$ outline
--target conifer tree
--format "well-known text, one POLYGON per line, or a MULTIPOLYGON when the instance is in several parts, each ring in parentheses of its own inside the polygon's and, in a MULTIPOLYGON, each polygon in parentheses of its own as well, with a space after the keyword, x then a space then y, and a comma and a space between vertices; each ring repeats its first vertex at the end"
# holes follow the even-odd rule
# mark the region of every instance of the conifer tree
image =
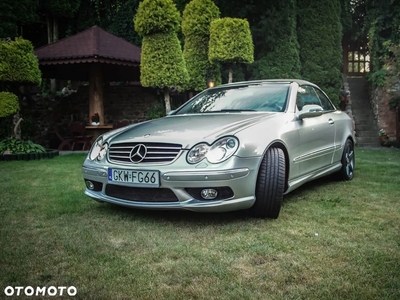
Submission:
POLYGON ((142 85, 146 87, 158 87, 164 89, 164 97, 166 110, 167 114, 171 110, 170 93, 170 88, 180 86, 186 83, 188 79, 188 75, 179 39, 178 40, 177 32, 180 28, 181 19, 180 14, 172 0, 145 0, 139 4, 137 12, 134 18, 134 24, 135 30, 139 35, 143 36, 140 68, 141 72, 140 80, 142 85))
POLYGON ((308 80, 317 84, 326 92, 333 102, 337 104, 342 81, 341 69, 342 65, 342 38, 341 9, 340 0, 321 1, 307 0, 298 0, 298 38, 300 45, 300 57, 302 70, 301 71, 302 78, 308 80))
POLYGON ((254 47, 251 33, 248 21, 243 19, 233 18, 223 18, 221 19, 217 19, 211 22, 210 31, 209 54, 209 60, 214 63, 217 62, 227 64, 229 68, 229 78, 228 82, 231 83, 233 73, 232 66, 239 63, 252 63, 254 60, 254 47))
POLYGON ((182 31, 185 36, 185 40, 183 53, 187 66, 189 77, 189 81, 185 87, 189 90, 200 91, 205 89, 207 80, 213 80, 216 85, 221 84, 221 73, 220 75, 219 65, 210 63, 208 59, 208 52, 210 29, 210 24, 212 20, 219 18, 220 13, 218 7, 210 0, 193 0, 186 5, 183 12, 182 25, 182 31))
POLYGON ((15 114, 14 121, 15 128, 14 130, 16 138, 20 138, 20 130, 18 127, 21 121, 19 117, 19 105, 17 93, 19 92, 19 86, 22 84, 40 84, 41 80, 41 73, 39 69, 38 59, 34 54, 34 50, 30 41, 21 38, 17 38, 13 41, 9 40, 0 40, 0 57, 2 58, 0 61, 0 117, 6 117, 15 114))

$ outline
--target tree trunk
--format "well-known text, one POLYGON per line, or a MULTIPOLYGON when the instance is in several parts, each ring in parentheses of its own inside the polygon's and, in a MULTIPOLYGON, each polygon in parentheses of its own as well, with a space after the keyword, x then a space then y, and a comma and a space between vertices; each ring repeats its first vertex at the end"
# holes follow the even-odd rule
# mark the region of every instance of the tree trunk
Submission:
POLYGON ((104 112, 103 92, 104 90, 104 78, 102 70, 101 65, 97 63, 91 63, 91 69, 89 83, 89 123, 91 123, 91 117, 96 113, 98 113, 100 117, 100 125, 105 125, 104 112))
MULTIPOLYGON (((46 14, 47 32, 48 44, 50 44, 58 40, 58 24, 55 16, 49 14, 51 13, 47 12, 46 14)), ((52 95, 56 95, 56 79, 50 79, 50 90, 52 95)))
POLYGON ((233 71, 232 66, 229 66, 229 78, 228 83, 232 83, 233 79, 233 71))
POLYGON ((19 111, 14 115, 13 119, 13 123, 14 127, 13 131, 13 135, 12 137, 17 139, 21 139, 21 129, 20 124, 23 120, 20 116, 19 111))
POLYGON ((164 87, 164 98, 166 110, 166 114, 168 114, 171 110, 170 96, 169 89, 168 87, 164 87))

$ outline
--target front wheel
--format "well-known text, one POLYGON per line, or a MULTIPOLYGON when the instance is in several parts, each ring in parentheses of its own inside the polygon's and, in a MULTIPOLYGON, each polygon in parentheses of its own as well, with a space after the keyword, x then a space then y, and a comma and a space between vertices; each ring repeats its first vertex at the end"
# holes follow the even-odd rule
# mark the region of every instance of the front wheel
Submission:
POLYGON ((254 205, 250 209, 250 213, 253 217, 264 218, 272 218, 276 219, 279 215, 282 203, 285 183, 285 156, 283 150, 278 148, 269 148, 267 151, 262 160, 257 180, 255 193, 256 199, 254 205))
POLYGON ((354 176, 355 160, 354 145, 352 141, 348 139, 345 144, 341 160, 342 166, 341 170, 339 171, 339 175, 342 179, 347 180, 351 180, 354 176))

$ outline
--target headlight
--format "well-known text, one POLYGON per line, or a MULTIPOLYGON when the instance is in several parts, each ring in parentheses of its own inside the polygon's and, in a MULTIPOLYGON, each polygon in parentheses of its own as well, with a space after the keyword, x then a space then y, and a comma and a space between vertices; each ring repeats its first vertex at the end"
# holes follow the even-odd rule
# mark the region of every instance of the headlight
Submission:
POLYGON ((89 159, 93 161, 93 160, 97 159, 98 161, 102 160, 105 156, 107 152, 108 148, 108 144, 106 143, 103 144, 103 140, 101 136, 99 139, 97 139, 90 153, 89 158, 89 159))
POLYGON ((202 160, 206 155, 208 151, 209 147, 209 145, 204 143, 202 143, 193 147, 189 152, 187 156, 187 160, 190 164, 194 164, 202 160))
POLYGON ((235 153, 239 146, 239 141, 234 137, 225 137, 220 139, 215 142, 210 146, 205 143, 201 143, 195 146, 191 149, 187 155, 187 159, 188 163, 193 164, 200 162, 202 159, 206 158, 211 163, 219 163, 224 161, 229 158, 235 153))

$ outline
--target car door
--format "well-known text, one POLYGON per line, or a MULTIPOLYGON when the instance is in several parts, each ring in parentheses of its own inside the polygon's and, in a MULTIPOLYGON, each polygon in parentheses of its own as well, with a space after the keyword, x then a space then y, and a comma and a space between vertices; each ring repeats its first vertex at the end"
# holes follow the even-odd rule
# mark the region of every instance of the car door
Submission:
POLYGON ((299 156, 295 158, 295 162, 299 164, 299 175, 301 176, 326 167, 332 163, 333 156, 335 149, 335 138, 334 107, 322 102, 316 90, 313 86, 307 85, 303 85, 298 88, 296 105, 297 103, 298 114, 314 109, 317 109, 322 114, 315 114, 318 116, 307 117, 297 120, 297 126, 299 134, 300 144, 298 149, 299 156))

